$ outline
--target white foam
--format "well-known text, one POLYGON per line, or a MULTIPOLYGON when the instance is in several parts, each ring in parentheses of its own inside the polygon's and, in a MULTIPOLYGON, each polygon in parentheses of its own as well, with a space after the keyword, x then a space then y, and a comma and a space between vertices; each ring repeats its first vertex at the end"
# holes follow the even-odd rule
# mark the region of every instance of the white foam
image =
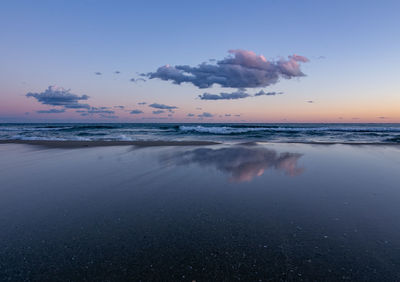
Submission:
POLYGON ((35 141, 37 140, 42 141, 67 141, 67 139, 54 137, 46 137, 28 136, 16 135, 9 138, 12 140, 18 140, 35 141))
POLYGON ((262 131, 269 130, 269 128, 242 128, 224 127, 226 126, 220 127, 215 127, 195 126, 181 126, 178 128, 182 131, 193 131, 201 133, 222 134, 243 133, 255 131, 262 131))
POLYGON ((208 126, 181 126, 178 128, 182 131, 190 132, 190 131, 194 132, 216 134, 227 134, 242 133, 262 131, 279 131, 302 132, 313 132, 324 131, 363 132, 400 132, 400 128, 396 127, 334 127, 336 126, 328 127, 265 127, 234 127, 222 126, 218 127, 208 126))
POLYGON ((49 128, 43 127, 0 127, 0 131, 50 131, 59 130, 70 129, 73 127, 53 127, 49 128))

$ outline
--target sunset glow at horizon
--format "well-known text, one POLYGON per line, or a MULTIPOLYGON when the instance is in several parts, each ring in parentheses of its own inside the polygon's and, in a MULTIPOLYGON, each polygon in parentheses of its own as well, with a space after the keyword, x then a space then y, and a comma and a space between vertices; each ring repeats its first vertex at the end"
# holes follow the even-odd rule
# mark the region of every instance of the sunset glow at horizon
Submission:
POLYGON ((0 18, 2 43, 0 47, 0 122, 50 122, 219 123, 400 123, 400 87, 397 67, 400 62, 400 19, 397 14, 400 2, 388 1, 380 5, 373 1, 301 1, 257 1, 250 5, 228 5, 223 2, 184 3, 180 2, 150 4, 143 2, 78 1, 64 2, 39 1, 34 3, 27 1, 4 1, 0 6, 0 18))

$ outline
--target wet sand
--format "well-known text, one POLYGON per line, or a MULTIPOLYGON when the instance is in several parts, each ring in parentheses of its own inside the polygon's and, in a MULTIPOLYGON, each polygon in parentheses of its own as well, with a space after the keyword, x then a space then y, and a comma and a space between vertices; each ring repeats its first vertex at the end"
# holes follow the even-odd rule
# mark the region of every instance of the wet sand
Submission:
POLYGON ((166 146, 199 146, 214 145, 219 144, 218 142, 204 141, 146 141, 60 141, 38 140, 0 140, 0 144, 22 144, 42 146, 48 147, 59 148, 70 148, 93 147, 116 146, 134 146, 143 147, 166 146))
POLYGON ((250 145, 168 146, 141 147, 137 146, 74 146, 74 150, 57 146, 35 146, 24 144, 0 144, 0 281, 76 281, 80 280, 103 281, 306 281, 398 281, 400 277, 400 149, 396 146, 358 146, 340 145, 320 146, 301 144, 255 144, 250 145))

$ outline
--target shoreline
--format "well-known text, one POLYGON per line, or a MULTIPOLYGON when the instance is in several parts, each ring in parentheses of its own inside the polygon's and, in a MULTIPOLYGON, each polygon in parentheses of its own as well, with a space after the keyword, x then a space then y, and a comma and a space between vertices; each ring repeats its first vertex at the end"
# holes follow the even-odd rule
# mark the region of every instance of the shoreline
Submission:
POLYGON ((147 147, 170 146, 202 146, 217 145, 222 143, 210 141, 164 141, 160 140, 154 141, 78 141, 68 140, 64 141, 40 140, 0 140, 0 144, 21 144, 43 146, 47 147, 60 148, 72 148, 93 147, 116 146, 126 146, 147 147))
MULTIPOLYGON (((0 140, 0 144, 19 144, 32 145, 56 148, 74 148, 97 147, 120 146, 152 147, 171 146, 204 146, 219 145, 226 144, 223 142, 194 140, 183 141, 152 140, 142 141, 100 141, 102 140, 88 141, 62 140, 0 140)), ((251 145, 274 144, 293 144, 316 145, 324 145, 328 146, 335 145, 370 146, 400 146, 400 143, 389 142, 387 143, 349 142, 274 142, 262 141, 254 142, 242 142, 232 145, 251 145)))

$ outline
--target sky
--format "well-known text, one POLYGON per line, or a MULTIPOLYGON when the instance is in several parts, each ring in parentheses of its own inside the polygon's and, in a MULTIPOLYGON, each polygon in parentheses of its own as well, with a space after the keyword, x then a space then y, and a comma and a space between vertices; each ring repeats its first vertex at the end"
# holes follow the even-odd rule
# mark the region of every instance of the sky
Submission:
POLYGON ((359 1, 355 0, 293 1, 280 0, 258 1, 69 1, 36 1, 2 0, 0 4, 0 122, 328 122, 378 122, 393 123, 400 122, 400 16, 400 1, 359 1))

